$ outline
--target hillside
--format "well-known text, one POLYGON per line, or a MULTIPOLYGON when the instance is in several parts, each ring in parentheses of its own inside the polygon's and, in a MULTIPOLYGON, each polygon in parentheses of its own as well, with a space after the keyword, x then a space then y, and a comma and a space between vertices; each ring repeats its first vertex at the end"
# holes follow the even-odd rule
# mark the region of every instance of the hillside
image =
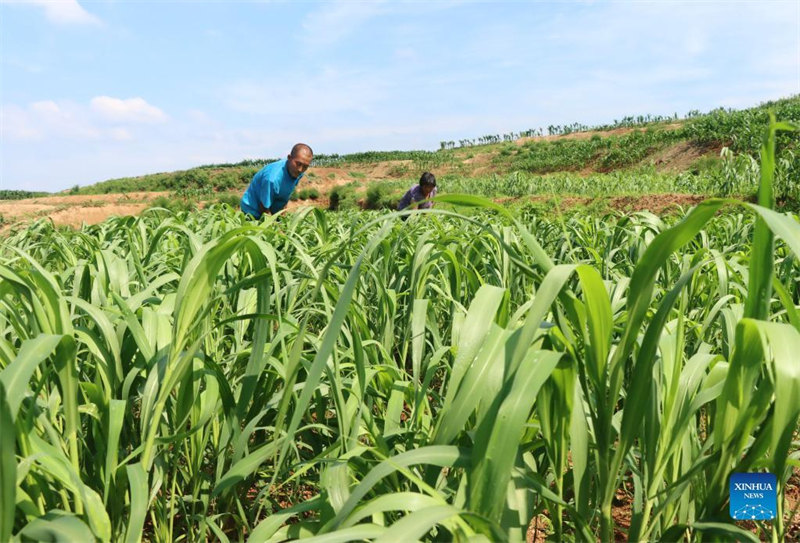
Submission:
MULTIPOLYGON (((505 203, 531 200, 551 202, 555 198, 564 207, 579 205, 598 208, 645 209, 662 212, 673 204, 690 205, 710 195, 733 195, 747 197, 755 192, 758 179, 757 157, 762 135, 772 110, 779 120, 800 121, 800 95, 742 110, 716 110, 703 114, 692 112, 684 118, 627 117, 610 125, 590 127, 575 124, 521 132, 445 142, 438 151, 376 151, 341 155, 317 154, 289 209, 306 204, 332 209, 390 207, 424 170, 435 172, 442 192, 461 192, 487 196, 505 203)), ((115 214, 135 214, 154 204, 180 210, 222 201, 233 206, 255 172, 272 159, 200 166, 189 170, 110 180, 84 187, 76 187, 63 194, 20 199, 21 191, 8 191, 13 201, 0 201, 0 225, 49 215, 56 223, 78 226, 83 222, 97 222, 115 214)), ((797 135, 783 135, 779 142, 777 188, 780 201, 791 206, 796 200, 800 167, 795 159, 798 147, 797 135)))

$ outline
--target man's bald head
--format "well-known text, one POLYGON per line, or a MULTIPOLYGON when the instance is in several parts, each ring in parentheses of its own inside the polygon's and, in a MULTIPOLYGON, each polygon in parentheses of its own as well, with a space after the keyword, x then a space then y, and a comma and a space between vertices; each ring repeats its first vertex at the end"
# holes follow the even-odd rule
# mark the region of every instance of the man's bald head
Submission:
POLYGON ((308 145, 301 143, 296 143, 287 158, 287 169, 291 177, 296 179, 308 169, 313 159, 313 153, 311 149, 308 145))
POLYGON ((299 152, 304 154, 307 153, 308 155, 313 156, 313 152, 311 148, 307 144, 301 143, 297 143, 292 147, 290 155, 292 157, 297 157, 299 152))

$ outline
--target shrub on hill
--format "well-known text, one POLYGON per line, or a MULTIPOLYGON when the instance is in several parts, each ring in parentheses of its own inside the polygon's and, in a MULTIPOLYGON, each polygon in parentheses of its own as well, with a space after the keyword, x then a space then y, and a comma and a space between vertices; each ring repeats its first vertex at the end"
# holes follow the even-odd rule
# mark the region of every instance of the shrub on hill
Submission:
POLYGON ((191 211, 197 209, 197 202, 189 199, 176 197, 159 196, 151 202, 150 208, 163 208, 175 212, 182 212, 191 211))
POLYGON ((314 188, 308 189, 303 189, 297 192, 297 195, 300 200, 306 200, 310 199, 314 200, 318 199, 320 195, 318 190, 314 188))
POLYGON ((17 200, 38 197, 47 196, 51 193, 43 192, 35 192, 20 190, 0 190, 0 200, 17 200))
POLYGON ((393 209, 396 205, 397 199, 389 187, 379 182, 376 182, 369 186, 366 192, 365 207, 368 209, 393 209))
POLYGON ((222 194, 217 197, 217 202, 221 204, 226 204, 234 209, 239 209, 241 197, 237 194, 228 192, 222 194))
POLYGON ((329 210, 340 211, 350 209, 354 209, 359 207, 357 196, 355 190, 355 184, 351 183, 350 184, 334 187, 329 193, 329 210))

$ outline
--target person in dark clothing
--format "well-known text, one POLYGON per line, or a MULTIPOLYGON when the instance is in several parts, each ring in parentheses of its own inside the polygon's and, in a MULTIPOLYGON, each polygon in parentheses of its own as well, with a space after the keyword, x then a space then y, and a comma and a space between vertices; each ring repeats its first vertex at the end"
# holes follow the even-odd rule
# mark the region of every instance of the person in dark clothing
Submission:
POLYGON ((437 192, 435 175, 429 172, 424 172, 421 177, 419 183, 410 188, 401 199, 397 206, 397 210, 403 210, 414 203, 418 209, 429 209, 433 207, 433 202, 429 199, 434 197, 437 192))

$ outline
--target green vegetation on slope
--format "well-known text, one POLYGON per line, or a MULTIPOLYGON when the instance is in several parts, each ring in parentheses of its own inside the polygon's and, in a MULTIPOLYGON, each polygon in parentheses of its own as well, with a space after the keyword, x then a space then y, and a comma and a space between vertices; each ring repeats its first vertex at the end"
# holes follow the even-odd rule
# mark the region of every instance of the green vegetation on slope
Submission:
POLYGON ((251 165, 243 166, 231 166, 200 167, 177 172, 152 174, 131 178, 121 178, 102 182, 81 188, 73 193, 78 194, 94 194, 123 193, 143 191, 211 190, 223 191, 229 189, 238 188, 249 183, 255 173, 260 168, 251 165))
MULTIPOLYGON (((493 143, 510 138, 496 136, 477 138, 484 144, 472 145, 472 140, 464 140, 464 146, 433 151, 374 151, 341 155, 315 155, 314 166, 356 169, 387 162, 391 162, 390 177, 412 180, 423 171, 448 172, 463 178, 476 178, 471 162, 478 157, 486 155, 494 173, 502 177, 517 172, 536 174, 589 171, 596 173, 638 170, 648 157, 680 142, 686 142, 701 150, 727 148, 733 153, 729 158, 731 164, 739 162, 739 170, 727 166, 731 172, 749 168, 745 157, 755 158, 760 144, 760 138, 768 123, 768 110, 774 111, 779 119, 800 122, 800 95, 742 110, 718 109, 705 114, 691 112, 684 120, 644 116, 639 118, 629 117, 612 125, 592 127, 596 129, 637 128, 633 131, 619 135, 595 135, 590 138, 558 138, 551 140, 530 140, 519 146, 512 143, 493 143)), ((170 191, 182 189, 209 189, 219 191, 245 187, 252 175, 269 160, 248 160, 233 164, 215 164, 183 171, 112 180, 79 189, 81 194, 142 191, 170 191)), ((798 135, 782 134, 778 137, 778 174, 796 186, 800 177, 800 160, 796 160, 798 149, 798 135)), ((751 182, 732 181, 722 190, 727 193, 754 189, 751 182)), ((578 124, 550 128, 548 133, 567 134, 589 128, 578 124)), ((711 157, 707 168, 719 174, 723 169, 722 160, 711 157)), ((716 194, 724 183, 713 179, 707 193, 716 194)), ((785 189, 784 194, 793 194, 795 189, 785 189)), ((542 132, 527 131, 513 136, 542 132)), ((641 191, 649 191, 640 183, 641 191)), ((676 172, 675 177, 687 172, 676 172)), ((683 183, 676 179, 673 184, 683 183)))
POLYGON ((0 200, 18 200, 30 198, 46 196, 51 194, 44 192, 35 192, 20 190, 0 190, 0 200))

